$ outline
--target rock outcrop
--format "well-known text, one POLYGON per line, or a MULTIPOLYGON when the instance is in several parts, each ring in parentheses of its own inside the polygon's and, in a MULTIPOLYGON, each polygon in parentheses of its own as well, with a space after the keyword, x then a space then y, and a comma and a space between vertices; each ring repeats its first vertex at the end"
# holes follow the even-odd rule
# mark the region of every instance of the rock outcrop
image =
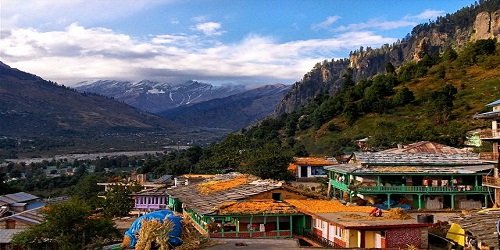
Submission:
POLYGON ((335 94, 342 84, 342 76, 348 68, 352 68, 352 78, 356 81, 370 77, 385 71, 385 66, 390 63, 397 68, 407 61, 420 61, 426 54, 434 55, 443 51, 448 47, 461 48, 468 42, 483 39, 496 38, 500 41, 500 10, 496 2, 492 1, 486 5, 476 5, 465 8, 452 15, 437 18, 435 22, 417 25, 407 37, 391 45, 387 44, 378 49, 362 48, 350 53, 349 58, 335 61, 325 61, 317 64, 310 72, 306 73, 301 81, 296 82, 278 105, 275 111, 276 114, 289 113, 302 106, 321 94, 335 94), (494 9, 494 11, 480 11, 486 9, 494 9), (468 18, 472 14, 476 18, 468 18))

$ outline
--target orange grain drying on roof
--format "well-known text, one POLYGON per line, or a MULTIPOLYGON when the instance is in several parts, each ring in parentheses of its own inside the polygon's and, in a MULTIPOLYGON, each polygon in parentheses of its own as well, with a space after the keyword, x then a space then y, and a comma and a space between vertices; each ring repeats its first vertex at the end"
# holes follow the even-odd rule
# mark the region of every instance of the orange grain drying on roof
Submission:
POLYGON ((282 202, 277 202, 273 200, 252 200, 254 201, 232 202, 228 202, 223 205, 219 208, 220 210, 219 214, 261 214, 265 213, 272 214, 288 214, 297 212, 293 207, 286 203, 282 202))
POLYGON ((298 209, 305 212, 314 213, 322 213, 343 212, 366 212, 368 213, 373 210, 373 207, 365 206, 346 206, 336 200, 302 200, 291 199, 285 201, 294 206, 298 209))
POLYGON ((336 162, 324 158, 316 157, 298 157, 294 159, 295 164, 300 165, 317 165, 324 166, 337 164, 336 162))
POLYGON ((198 191, 201 193, 205 194, 226 190, 237 187, 244 184, 251 182, 248 175, 242 175, 231 179, 225 180, 217 180, 205 182, 198 185, 198 191))

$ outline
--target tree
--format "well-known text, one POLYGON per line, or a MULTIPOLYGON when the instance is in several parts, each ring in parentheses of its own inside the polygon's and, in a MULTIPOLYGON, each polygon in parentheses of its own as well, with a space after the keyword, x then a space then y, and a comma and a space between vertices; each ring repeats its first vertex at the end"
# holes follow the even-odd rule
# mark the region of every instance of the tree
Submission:
POLYGON ((274 143, 267 143, 260 147, 253 150, 246 155, 245 161, 240 168, 241 172, 246 173, 252 174, 264 179, 289 180, 291 179, 291 174, 287 170, 289 164, 292 160, 292 153, 289 151, 274 143))
POLYGON ((121 236, 111 220, 98 216, 92 215, 90 207, 83 201, 74 199, 66 202, 50 205, 42 211, 46 220, 38 225, 33 226, 22 232, 15 235, 12 241, 13 245, 22 247, 26 249, 63 249, 67 250, 78 249, 92 249, 100 245, 103 245, 118 239, 121 236))
POLYGON ((109 191, 107 191, 105 195, 106 199, 103 203, 103 210, 105 215, 110 217, 121 216, 125 216, 129 214, 134 205, 132 200, 131 195, 133 191, 138 191, 137 187, 115 184, 117 185, 112 186, 109 191))
POLYGON ((78 182, 71 190, 72 195, 76 197, 81 200, 84 200, 93 208, 97 207, 101 198, 98 197, 98 193, 100 192, 102 188, 96 184, 101 179, 96 175, 84 175, 78 182))
POLYGON ((415 99, 413 92, 406 87, 403 88, 398 90, 392 100, 392 104, 395 106, 401 106, 405 105, 414 101, 415 99))
POLYGON ((386 73, 389 74, 395 75, 396 71, 396 70, 392 63, 391 62, 387 62, 385 69, 386 69, 386 73))

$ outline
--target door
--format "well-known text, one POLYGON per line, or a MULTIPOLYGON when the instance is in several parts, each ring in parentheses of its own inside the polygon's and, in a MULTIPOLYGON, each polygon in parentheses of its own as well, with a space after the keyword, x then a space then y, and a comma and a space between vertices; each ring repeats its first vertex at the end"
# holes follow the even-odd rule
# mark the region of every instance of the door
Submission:
POLYGON ((308 167, 306 166, 300 166, 300 176, 298 177, 303 178, 308 177, 307 173, 308 167))

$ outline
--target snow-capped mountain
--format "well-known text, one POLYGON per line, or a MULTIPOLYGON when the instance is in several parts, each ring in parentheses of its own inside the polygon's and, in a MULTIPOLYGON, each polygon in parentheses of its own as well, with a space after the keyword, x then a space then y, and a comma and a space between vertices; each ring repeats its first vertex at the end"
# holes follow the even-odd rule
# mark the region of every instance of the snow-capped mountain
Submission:
POLYGON ((88 92, 95 93, 113 98, 145 111, 156 113, 182 106, 207 101, 217 98, 221 98, 240 93, 246 90, 243 85, 234 85, 216 86, 206 83, 195 81, 190 81, 180 84, 176 84, 146 80, 136 82, 128 81, 104 80, 88 81, 77 83, 75 88, 81 92, 88 92))

